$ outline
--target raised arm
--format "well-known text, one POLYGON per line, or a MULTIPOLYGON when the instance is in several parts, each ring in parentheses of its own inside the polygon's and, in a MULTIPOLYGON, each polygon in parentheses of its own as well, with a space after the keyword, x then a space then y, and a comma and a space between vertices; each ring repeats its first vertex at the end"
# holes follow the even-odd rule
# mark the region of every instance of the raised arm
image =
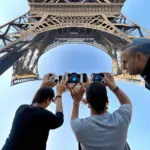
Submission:
POLYGON ((43 115, 44 115, 46 122, 46 123, 50 130, 51 129, 55 129, 60 127, 60 125, 61 127, 64 121, 64 116, 62 112, 56 112, 56 114, 53 114, 52 112, 45 110, 43 115))
POLYGON ((62 95, 66 89, 66 84, 67 80, 66 82, 63 75, 61 82, 60 80, 60 84, 58 81, 56 88, 56 112, 62 112, 63 114, 62 100, 62 95))
POLYGON ((47 74, 44 76, 44 77, 43 81, 41 85, 41 89, 43 87, 48 87, 53 88, 56 84, 54 81, 55 75, 51 73, 47 74))
POLYGON ((80 84, 80 88, 79 89, 75 89, 76 85, 75 83, 72 87, 68 87, 70 86, 68 84, 67 87, 70 91, 73 101, 73 107, 72 111, 71 120, 73 120, 77 118, 78 118, 79 112, 79 108, 80 102, 83 97, 85 89, 83 84, 80 84))
POLYGON ((64 92, 66 88, 66 82, 64 81, 64 77, 62 77, 62 80, 56 84, 54 81, 55 81, 54 78, 55 80, 55 75, 51 74, 48 74, 44 76, 44 79, 42 83, 41 87, 51 87, 51 88, 55 86, 56 85, 56 96, 55 100, 56 104, 56 114, 50 113, 52 112, 47 111, 45 115, 46 117, 46 121, 50 129, 54 129, 59 127, 63 124, 64 120, 63 110, 62 101, 62 95, 64 92))
POLYGON ((105 79, 105 83, 109 88, 117 97, 121 105, 126 104, 131 104, 131 102, 129 98, 116 84, 113 76, 109 73, 105 73, 106 75, 107 76, 103 79, 105 79))

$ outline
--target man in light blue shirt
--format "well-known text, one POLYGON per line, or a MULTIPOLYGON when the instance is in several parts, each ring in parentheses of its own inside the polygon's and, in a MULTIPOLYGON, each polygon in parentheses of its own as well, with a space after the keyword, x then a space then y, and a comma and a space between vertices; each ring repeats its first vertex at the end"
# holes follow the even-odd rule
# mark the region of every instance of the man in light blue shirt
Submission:
POLYGON ((88 107, 89 107, 91 112, 91 116, 87 118, 82 119, 78 118, 79 105, 80 101, 82 98, 84 93, 84 89, 82 85, 79 90, 74 89, 70 89, 74 102, 71 120, 71 126, 74 133, 77 139, 77 140, 81 145, 82 150, 125 150, 129 149, 129 148, 126 142, 127 138, 127 134, 129 125, 131 121, 132 111, 132 105, 130 100, 126 94, 117 86, 116 85, 114 79, 112 75, 108 73, 106 73, 105 82, 108 86, 111 91, 116 95, 121 105, 120 108, 111 114, 107 111, 109 100, 108 102, 107 92, 106 88, 104 84, 99 82, 93 82, 89 84, 86 90, 86 96, 88 107))

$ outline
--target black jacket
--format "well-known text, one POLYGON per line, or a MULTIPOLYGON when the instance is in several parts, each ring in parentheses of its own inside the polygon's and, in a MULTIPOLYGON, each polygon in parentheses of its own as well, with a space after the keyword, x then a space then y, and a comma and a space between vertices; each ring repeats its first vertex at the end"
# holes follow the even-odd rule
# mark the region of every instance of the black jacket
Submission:
POLYGON ((149 59, 142 74, 143 79, 144 77, 145 83, 145 87, 150 90, 150 56, 149 59))

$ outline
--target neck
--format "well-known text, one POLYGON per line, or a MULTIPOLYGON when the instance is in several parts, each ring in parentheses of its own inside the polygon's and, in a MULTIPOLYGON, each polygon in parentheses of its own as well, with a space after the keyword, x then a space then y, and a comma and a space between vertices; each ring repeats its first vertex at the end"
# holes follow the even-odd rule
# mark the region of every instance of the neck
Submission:
POLYGON ((149 70, 150 62, 150 57, 149 57, 146 62, 146 64, 141 75, 143 76, 141 77, 145 77, 143 78, 150 80, 150 68, 149 70))
POLYGON ((31 105, 34 107, 38 107, 45 108, 45 104, 43 103, 38 104, 40 103, 35 103, 31 105))
POLYGON ((99 112, 94 111, 96 110, 91 109, 91 115, 100 115, 105 113, 106 112, 108 111, 106 110, 99 112))

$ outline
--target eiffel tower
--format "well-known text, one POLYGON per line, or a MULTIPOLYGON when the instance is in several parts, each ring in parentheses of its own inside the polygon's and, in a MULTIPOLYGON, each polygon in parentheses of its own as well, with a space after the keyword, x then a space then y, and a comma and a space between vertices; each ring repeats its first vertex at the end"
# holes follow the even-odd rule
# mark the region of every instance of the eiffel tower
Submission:
POLYGON ((119 58, 119 52, 126 44, 130 43, 132 39, 139 37, 143 37, 150 38, 150 32, 144 29, 121 14, 121 10, 126 0, 28 0, 29 5, 30 9, 27 13, 15 19, 0 27, 0 75, 2 75, 9 67, 13 66, 13 71, 11 85, 15 85, 21 83, 29 81, 38 80, 39 76, 37 62, 41 55, 52 48, 57 46, 61 44, 70 43, 83 43, 95 46, 109 54, 111 56, 113 63, 113 67, 112 72, 117 80, 123 80, 136 83, 137 84, 141 84, 143 83, 138 76, 130 76, 123 71, 121 65, 119 58))

